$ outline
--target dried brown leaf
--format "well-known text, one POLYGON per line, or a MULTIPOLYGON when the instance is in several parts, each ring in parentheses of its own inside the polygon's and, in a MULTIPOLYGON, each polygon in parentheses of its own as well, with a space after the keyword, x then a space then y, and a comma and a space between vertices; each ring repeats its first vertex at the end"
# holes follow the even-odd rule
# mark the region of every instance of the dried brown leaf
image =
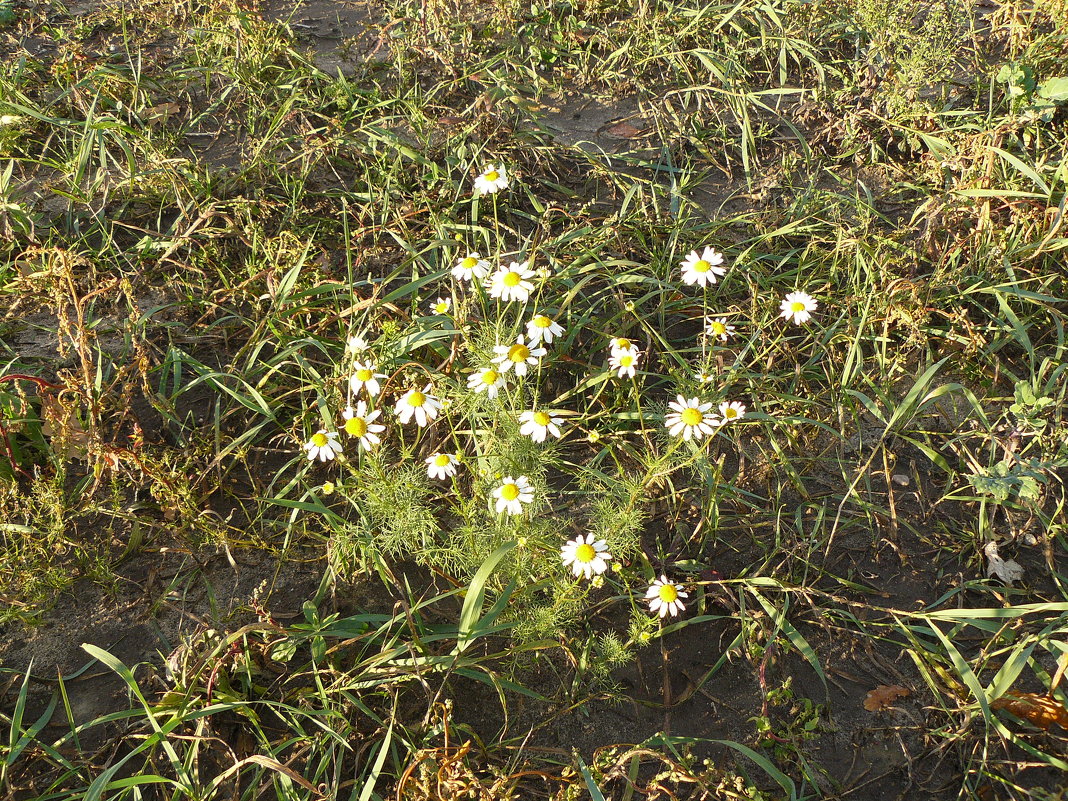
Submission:
POLYGON ((909 696, 910 692, 908 689, 899 685, 880 685, 866 694, 863 704, 864 708, 871 712, 877 712, 887 708, 900 698, 909 696))
POLYGON ((145 109, 144 114, 144 119, 151 126, 157 126, 166 123, 170 117, 180 114, 182 109, 178 103, 172 102, 165 102, 145 109))
POLYGON ((990 542, 983 548, 988 561, 986 574, 988 578, 994 574, 1009 586, 1015 581, 1021 580, 1024 576, 1024 568, 1014 560, 1001 557, 998 552, 998 546, 996 542, 990 542))
POLYGON ((1046 695, 1013 691, 1009 691, 991 703, 991 708, 1005 710, 1017 717, 1028 721, 1043 730, 1047 730, 1054 722, 1063 728, 1068 729, 1068 710, 1059 701, 1046 695))
POLYGON ((641 136, 645 131, 637 127, 627 121, 622 121, 617 123, 608 125, 602 129, 603 133, 609 136, 622 139, 632 139, 641 136))

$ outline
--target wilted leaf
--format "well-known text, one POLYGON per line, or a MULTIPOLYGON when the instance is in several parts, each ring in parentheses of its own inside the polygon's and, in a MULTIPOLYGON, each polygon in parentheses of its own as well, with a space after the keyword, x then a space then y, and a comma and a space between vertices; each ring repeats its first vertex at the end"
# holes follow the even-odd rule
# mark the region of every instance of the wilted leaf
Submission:
POLYGON ((1068 730, 1068 710, 1057 700, 1046 695, 1010 691, 991 703, 991 708, 1005 710, 1017 717, 1028 721, 1045 731, 1054 723, 1068 730))
POLYGON ((42 434, 48 437, 55 454, 65 461, 87 458, 89 437, 78 418, 74 408, 64 405, 52 395, 42 392, 41 397, 42 434), (62 444, 62 450, 56 449, 62 444))
POLYGON ((906 688, 899 685, 880 685, 867 693, 863 702, 864 708, 871 712, 877 712, 886 709, 899 699, 910 695, 910 691, 906 688))
POLYGON ((988 559, 986 577, 996 576, 1010 586, 1015 581, 1022 579, 1024 575, 1024 569, 1020 564, 1011 559, 1004 559, 999 555, 997 543, 992 541, 984 547, 984 553, 988 559))

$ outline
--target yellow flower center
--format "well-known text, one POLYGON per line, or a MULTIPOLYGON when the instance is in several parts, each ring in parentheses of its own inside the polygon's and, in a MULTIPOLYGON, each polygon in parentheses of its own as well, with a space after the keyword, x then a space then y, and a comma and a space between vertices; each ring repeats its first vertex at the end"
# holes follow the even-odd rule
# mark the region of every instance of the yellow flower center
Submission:
POLYGON ((500 178, 498 171, 494 170, 490 170, 484 176, 487 181, 496 181, 500 178))
POLYGON ((508 359, 515 363, 521 363, 526 361, 530 356, 530 349, 525 345, 517 343, 510 348, 508 352, 508 359))
POLYGON ((615 341, 615 345, 617 349, 624 350, 629 350, 632 345, 631 341, 625 338, 616 338, 615 341))
POLYGON ((723 413, 725 418, 730 419, 736 418, 738 415, 738 411, 733 407, 727 407, 723 413))
POLYGON ((666 603, 672 603, 678 599, 678 591, 675 585, 671 584, 663 584, 658 589, 658 593, 660 600, 666 603))
POLYGON ((633 365, 634 357, 629 355, 625 355, 620 357, 619 361, 620 367, 627 368, 633 365))
POLYGON ((592 561, 596 556, 596 550, 591 544, 582 544, 577 547, 575 551, 575 558, 577 562, 587 563, 592 561))
POLYGON ((469 256, 462 259, 461 266, 466 270, 471 270, 475 268, 478 264, 478 260, 473 257, 469 256))
POLYGON ((444 467, 448 466, 451 462, 450 456, 447 454, 438 454, 434 459, 434 464, 440 467, 444 467))
POLYGON ((804 312, 806 307, 804 303, 799 301, 795 301, 791 303, 790 308, 791 312, 795 313, 804 312))
POLYGON ((493 385, 499 380, 499 373, 494 370, 490 369, 482 372, 481 379, 482 383, 486 385, 493 385))
POLYGON ((439 314, 445 314, 448 310, 448 304, 444 302, 441 302, 434 305, 434 311, 439 314))
POLYGON ((551 319, 544 315, 537 315, 533 320, 534 326, 540 328, 546 329, 550 327, 552 323, 551 319))
POLYGON ((426 397, 422 392, 416 391, 412 391, 409 396, 408 403, 411 407, 421 407, 426 402, 426 397))
POLYGON ((550 414, 540 411, 534 413, 533 418, 533 422, 539 426, 543 427, 548 426, 551 421, 550 414))
POLYGON ((368 431, 368 425, 362 418, 354 416, 345 422, 345 429, 348 434, 355 437, 363 437, 368 431))
POLYGON ((504 285, 510 287, 514 287, 520 284, 521 280, 521 275, 515 271, 510 271, 504 276, 503 281, 504 285))
POLYGON ((507 483, 502 486, 500 493, 501 497, 508 501, 512 501, 518 498, 520 491, 519 487, 513 483, 507 483))
POLYGON ((700 273, 705 273, 710 270, 712 265, 706 260, 702 259, 695 262, 693 266, 693 271, 700 273))
POLYGON ((327 445, 329 439, 325 434, 321 433, 317 433, 312 436, 311 441, 314 446, 321 448, 327 445))
POLYGON ((683 410, 680 416, 683 423, 687 426, 696 426, 703 421, 703 414, 699 409, 690 407, 683 410))
POLYGON ((711 332, 715 335, 721 335, 726 333, 726 326, 721 322, 717 321, 713 321, 710 325, 711 332))
POLYGON ((358 369, 356 372, 356 377, 358 381, 363 382, 367 382, 371 380, 373 376, 371 369, 358 369))

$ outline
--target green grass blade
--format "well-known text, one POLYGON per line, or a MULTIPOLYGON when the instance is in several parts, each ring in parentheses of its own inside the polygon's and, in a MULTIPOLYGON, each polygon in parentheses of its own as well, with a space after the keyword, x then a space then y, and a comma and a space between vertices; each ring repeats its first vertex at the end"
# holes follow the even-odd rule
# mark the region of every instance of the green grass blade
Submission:
POLYGON ((509 541, 500 546, 488 557, 475 574, 468 588, 461 611, 458 627, 457 643, 454 650, 454 654, 460 654, 469 646, 476 625, 481 615, 487 582, 501 560, 511 552, 516 546, 515 541, 509 541))

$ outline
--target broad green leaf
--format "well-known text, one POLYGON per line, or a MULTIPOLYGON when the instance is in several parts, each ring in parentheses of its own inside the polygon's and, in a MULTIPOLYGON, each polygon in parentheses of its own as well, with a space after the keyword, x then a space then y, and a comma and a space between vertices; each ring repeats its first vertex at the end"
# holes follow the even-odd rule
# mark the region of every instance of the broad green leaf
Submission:
POLYGON ((1044 82, 1039 86, 1038 95, 1048 100, 1058 103, 1068 101, 1068 76, 1061 76, 1063 77, 1051 78, 1044 82))

